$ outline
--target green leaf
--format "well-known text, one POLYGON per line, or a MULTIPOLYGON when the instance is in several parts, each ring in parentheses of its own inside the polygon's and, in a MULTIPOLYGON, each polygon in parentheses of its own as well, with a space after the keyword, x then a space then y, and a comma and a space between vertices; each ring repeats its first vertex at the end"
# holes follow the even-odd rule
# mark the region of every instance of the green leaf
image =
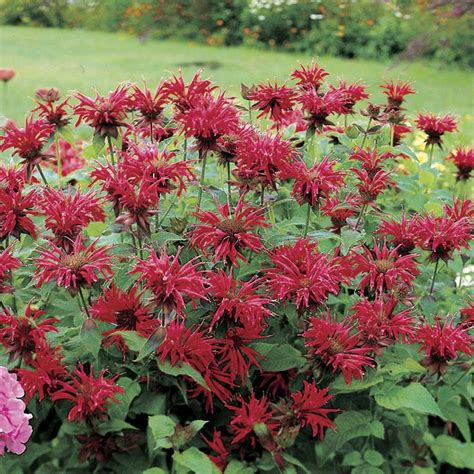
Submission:
POLYGON ((145 391, 133 402, 132 409, 133 413, 143 413, 149 415, 155 415, 164 414, 166 409, 166 395, 162 394, 157 394, 150 391, 145 391))
POLYGON ((252 345, 254 349, 265 357, 265 359, 261 361, 261 366, 264 371, 275 372, 285 371, 294 368, 300 368, 304 366, 306 361, 301 352, 288 344, 257 343, 252 345))
POLYGON ((167 449, 172 447, 172 444, 169 438, 174 435, 176 424, 177 424, 174 420, 167 416, 161 415, 150 416, 148 420, 148 427, 147 436, 149 439, 149 448, 153 451, 163 448, 167 449))
POLYGON ((249 466, 248 466, 242 462, 234 459, 227 466, 224 471, 224 474, 253 474, 256 470, 249 466))
POLYGON ((380 469, 377 467, 372 466, 369 464, 363 464, 352 469, 351 474, 384 474, 384 471, 380 469))
POLYGON ((149 468, 143 471, 142 470, 142 474, 166 474, 166 473, 163 469, 156 467, 151 467, 153 468, 149 468))
POLYGON ((389 385, 377 386, 374 390, 373 394, 378 405, 391 410, 395 410, 407 408, 425 414, 430 414, 445 419, 438 405, 428 390, 422 385, 418 383, 413 383, 405 387, 395 385, 389 385))
POLYGON ((375 450, 369 449, 364 452, 363 457, 366 462, 372 466, 376 466, 376 467, 380 466, 384 463, 384 459, 383 455, 379 452, 375 450))
POLYGON ((134 361, 135 362, 142 360, 146 358, 150 355, 155 352, 162 342, 164 338, 164 332, 162 327, 158 327, 150 336, 142 346, 139 351, 139 353, 134 361))
POLYGON ((75 146, 76 143, 75 140, 73 128, 70 126, 62 126, 57 129, 62 138, 72 145, 75 146))
POLYGON ((434 174, 429 171, 423 170, 421 170, 419 174, 419 181, 422 186, 426 188, 431 188, 435 182, 436 178, 435 178, 434 174))
POLYGON ((130 424, 122 420, 116 419, 112 419, 98 425, 97 430, 98 434, 104 435, 110 432, 117 432, 121 431, 125 429, 131 429, 136 430, 137 428, 130 424))
POLYGON ((373 420, 370 424, 370 429, 372 436, 373 436, 380 439, 384 439, 385 435, 385 428, 383 424, 383 423, 378 420, 373 420))
POLYGON ((118 403, 114 403, 109 409, 109 414, 112 419, 119 419, 124 420, 128 414, 129 408, 133 400, 139 395, 141 390, 139 384, 127 377, 123 377, 118 380, 117 384, 124 389, 124 394, 118 394, 117 397, 118 403))
POLYGON ((433 442, 429 443, 431 448, 439 463, 445 462, 459 469, 474 469, 474 443, 464 443, 452 437, 445 435, 439 435, 433 442))
POLYGON ((171 232, 165 231, 161 231, 152 235, 153 242, 155 242, 160 246, 162 246, 168 242, 177 242, 185 240, 183 236, 171 232))
POLYGON ((362 380, 355 380, 349 385, 346 384, 343 375, 339 376, 332 385, 331 389, 340 393, 345 393, 359 391, 364 390, 378 384, 382 383, 384 379, 382 376, 374 371, 370 371, 369 373, 364 376, 362 380))
POLYGON ((417 160, 417 156, 415 152, 408 146, 405 144, 401 144, 399 145, 398 145, 393 149, 395 153, 406 155, 414 160, 417 160))
POLYGON ((471 442, 471 434, 469 422, 469 412, 461 406, 454 400, 451 400, 445 403, 439 403, 440 408, 448 421, 455 423, 464 438, 465 442, 471 442))
POLYGON ((125 330, 123 331, 116 331, 114 334, 120 335, 123 339, 127 346, 131 351, 137 352, 141 350, 146 341, 146 339, 138 334, 136 331, 132 331, 125 330))
POLYGON ((307 474, 310 474, 310 471, 296 458, 285 452, 282 452, 281 455, 282 458, 289 463, 293 464, 293 465, 298 467, 304 472, 307 474))
POLYGON ((344 466, 357 466, 363 463, 362 456, 360 452, 358 451, 351 451, 351 452, 345 455, 343 459, 342 464, 344 466))
POLYGON ((97 360, 102 341, 101 333, 96 322, 92 319, 88 318, 84 320, 84 321, 81 327, 80 335, 81 341, 84 346, 89 353, 97 360))
POLYGON ((182 452, 175 452, 173 455, 173 460, 179 465, 196 474, 220 474, 220 471, 214 463, 210 460, 208 456, 195 447, 192 447, 182 452))
POLYGON ((93 137, 92 145, 95 156, 93 157, 97 158, 103 149, 105 145, 105 137, 97 133, 95 133, 93 137))
POLYGON ((181 375, 190 377, 197 383, 206 389, 210 390, 209 386, 205 382, 201 374, 188 364, 183 364, 180 366, 173 366, 168 362, 164 362, 158 361, 158 368, 163 372, 168 375, 172 376, 177 377, 181 375))
POLYGON ((365 232, 359 232, 355 230, 348 228, 343 228, 341 231, 341 238, 342 242, 341 249, 343 255, 346 255, 352 247, 363 240, 365 232))

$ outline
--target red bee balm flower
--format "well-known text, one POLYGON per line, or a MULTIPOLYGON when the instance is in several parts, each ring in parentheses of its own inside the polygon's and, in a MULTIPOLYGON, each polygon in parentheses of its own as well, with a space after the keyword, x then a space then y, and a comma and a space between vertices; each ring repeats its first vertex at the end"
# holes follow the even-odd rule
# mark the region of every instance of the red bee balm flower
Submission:
POLYGON ((371 351, 370 347, 363 346, 359 333, 351 334, 354 327, 347 319, 339 323, 336 319, 332 320, 329 311, 325 316, 309 318, 309 327, 303 334, 305 341, 305 346, 308 347, 310 354, 320 360, 321 364, 326 367, 331 367, 333 372, 339 371, 343 374, 346 384, 350 384, 353 377, 354 379, 361 380, 363 373, 364 366, 373 366, 373 360, 366 355, 371 351))
POLYGON ((13 147, 13 155, 18 155, 21 159, 26 171, 27 181, 29 181, 35 166, 39 165, 41 161, 50 158, 50 155, 43 152, 43 147, 54 132, 54 127, 43 119, 35 120, 31 116, 26 118, 25 124, 25 128, 18 128, 14 122, 10 121, 3 127, 4 135, 0 137, 0 151, 4 151, 13 147))
POLYGON ((419 273, 414 255, 406 255, 400 256, 397 249, 388 249, 385 240, 381 248, 377 244, 374 239, 374 248, 371 250, 364 246, 362 248, 363 253, 353 253, 353 259, 356 275, 364 274, 358 286, 363 290, 368 287, 370 291, 375 290, 380 293, 396 288, 398 284, 402 283, 410 285, 419 273))
POLYGON ((212 451, 216 453, 216 455, 208 455, 209 458, 223 473, 227 465, 230 452, 226 447, 222 439, 222 434, 219 430, 215 429, 214 430, 211 438, 207 438, 201 435, 204 441, 212 451))
POLYGON ((384 91, 383 93, 387 96, 390 107, 391 106, 398 108, 401 106, 404 101, 405 96, 412 94, 415 94, 410 82, 405 82, 398 80, 395 84, 392 79, 391 81, 385 83, 380 86, 384 91))
POLYGON ((315 437, 319 434, 321 441, 324 437, 324 433, 327 428, 336 429, 335 424, 329 419, 328 414, 338 412, 338 409, 334 409, 322 408, 334 397, 328 393, 328 389, 318 389, 314 381, 311 382, 303 381, 304 387, 303 391, 298 391, 291 394, 292 403, 291 410, 302 427, 307 425, 311 427, 312 431, 312 436, 315 437))
POLYGON ((427 134, 426 143, 428 145, 438 145, 441 149, 442 143, 442 136, 447 132, 453 132, 457 130, 457 121, 455 117, 449 114, 444 116, 440 116, 433 114, 418 114, 418 115, 415 121, 418 129, 423 131, 427 134))
POLYGON ((254 232, 254 228, 270 226, 265 219, 262 209, 246 204, 241 197, 231 215, 229 204, 221 205, 217 203, 218 213, 207 211, 201 211, 194 214, 202 224, 197 224, 191 234, 190 246, 200 248, 204 253, 209 249, 213 250, 213 261, 219 260, 236 265, 237 259, 246 260, 241 251, 248 248, 253 252, 259 253, 263 246, 260 236, 254 232))
POLYGON ((37 239, 36 226, 27 215, 36 215, 39 213, 34 210, 38 197, 36 191, 31 191, 24 195, 21 191, 9 194, 4 189, 0 188, 0 242, 11 236, 19 239, 22 234, 30 235, 33 239, 37 239))
POLYGON ((319 89, 319 88, 325 77, 329 75, 329 73, 317 64, 313 62, 313 63, 306 67, 300 64, 299 68, 295 69, 291 75, 292 78, 296 80, 298 86, 304 89, 319 89))
POLYGON ((134 84, 132 87, 132 92, 129 105, 139 112, 140 115, 136 122, 137 127, 143 126, 152 127, 156 123, 161 124, 162 113, 166 104, 166 98, 160 83, 153 94, 147 87, 145 82, 144 85, 143 90, 134 84))
POLYGON ((20 268, 22 264, 20 260, 13 256, 12 251, 13 246, 11 245, 0 252, 0 295, 3 293, 10 293, 14 290, 12 286, 7 285, 7 281, 9 280, 11 271, 20 268))
POLYGON ((123 388, 114 383, 118 376, 108 379, 104 377, 105 371, 101 370, 97 378, 93 374, 93 367, 91 366, 88 374, 85 373, 83 365, 79 364, 69 382, 60 382, 62 388, 56 391, 52 397, 52 401, 67 400, 73 403, 73 407, 69 412, 68 419, 71 423, 76 420, 80 421, 84 421, 92 419, 101 419, 105 418, 107 408, 110 402, 117 403, 116 394, 124 394, 123 388))
POLYGON ((342 94, 342 100, 345 110, 342 114, 352 114, 354 105, 361 100, 368 99, 369 95, 366 91, 366 85, 360 82, 356 82, 348 85, 345 81, 340 80, 338 87, 330 86, 330 89, 338 91, 342 94))
POLYGON ((454 324, 453 318, 448 316, 442 323, 441 318, 437 315, 434 325, 426 323, 419 328, 416 334, 415 341, 420 344, 420 352, 424 350, 426 356, 423 362, 425 366, 429 367, 432 372, 442 374, 446 371, 448 362, 458 358, 459 353, 463 353, 468 356, 472 356, 474 339, 468 334, 468 329, 461 324, 454 324))
POLYGON ((96 92, 96 98, 91 98, 79 92, 73 96, 80 101, 74 108, 74 112, 78 117, 76 127, 83 121, 95 129, 95 133, 102 136, 107 137, 107 136, 117 138, 119 128, 125 125, 126 111, 130 104, 130 99, 128 95, 128 84, 121 84, 115 90, 108 93, 107 98, 96 92))
POLYGON ((324 125, 333 125, 333 123, 328 120, 328 116, 335 113, 340 114, 346 113, 344 94, 337 90, 330 90, 321 96, 315 89, 302 90, 299 100, 305 113, 305 118, 308 123, 308 127, 314 129, 322 130, 324 125))
POLYGON ((393 245, 397 247, 397 250, 400 255, 405 255, 411 252, 417 245, 419 222, 419 215, 407 219, 404 211, 401 216, 400 222, 393 219, 385 219, 381 221, 377 229, 376 234, 385 236, 393 245))
POLYGON ((464 148, 458 147, 450 153, 450 155, 446 159, 451 162, 456 166, 457 170, 457 181, 467 181, 471 176, 471 174, 474 169, 474 148, 464 148))
POLYGON ((261 111, 257 117, 260 118, 268 114, 272 120, 279 122, 282 118, 284 114, 292 109, 294 105, 296 96, 296 92, 292 89, 284 85, 279 87, 275 81, 275 84, 262 84, 252 89, 248 95, 248 99, 256 102, 251 108, 261 111))
POLYGON ((66 252, 51 241, 49 248, 43 247, 38 248, 39 257, 34 259, 37 266, 35 273, 37 281, 36 287, 40 287, 45 282, 56 281, 57 286, 64 287, 72 294, 76 294, 79 288, 84 287, 89 287, 99 280, 98 274, 100 274, 106 279, 112 275, 110 257, 107 253, 110 246, 96 247, 97 241, 93 242, 85 248, 82 236, 78 235, 72 247, 72 252, 66 252))
POLYGON ((135 267, 130 273, 139 275, 138 281, 145 281, 145 288, 150 289, 154 296, 155 303, 159 306, 162 306, 167 315, 174 309, 180 315, 185 307, 185 299, 190 299, 193 301, 200 299, 205 299, 205 291, 201 274, 197 269, 197 266, 192 259, 183 265, 180 265, 179 258, 182 248, 180 248, 175 256, 170 257, 165 249, 162 250, 159 258, 155 251, 151 250, 148 260, 139 260, 135 267))

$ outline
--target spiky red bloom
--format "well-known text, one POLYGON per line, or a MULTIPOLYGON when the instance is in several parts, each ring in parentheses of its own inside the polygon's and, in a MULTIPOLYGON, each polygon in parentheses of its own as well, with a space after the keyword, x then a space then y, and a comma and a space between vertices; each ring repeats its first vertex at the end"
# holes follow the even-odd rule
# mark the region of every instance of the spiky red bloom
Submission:
POLYGON ((431 215, 425 213, 419 220, 419 225, 417 229, 417 238, 418 244, 424 249, 430 252, 429 258, 432 262, 440 259, 447 261, 451 259, 454 251, 463 248, 469 248, 469 243, 472 237, 473 228, 472 221, 472 214, 466 215, 459 210, 466 209, 465 203, 469 204, 471 201, 466 201, 460 206, 456 200, 453 208, 447 205, 444 206, 444 215, 439 217, 431 215))
POLYGON ((84 245, 82 236, 78 235, 75 240, 71 252, 67 252, 52 242, 48 243, 48 247, 38 247, 39 256, 34 259, 37 266, 34 275, 37 281, 36 286, 39 287, 44 283, 56 280, 57 286, 66 288, 70 293, 74 294, 82 287, 89 287, 99 280, 99 274, 106 279, 112 275, 112 271, 110 262, 111 258, 108 254, 109 246, 97 247, 97 241, 90 243, 87 247, 84 245))
POLYGON ((356 275, 363 275, 358 287, 362 290, 368 288, 369 291, 375 291, 381 293, 394 289, 398 284, 403 283, 410 286, 419 273, 415 259, 416 255, 406 255, 400 256, 397 249, 389 249, 384 239, 383 244, 380 248, 374 238, 373 249, 371 250, 365 246, 362 247, 362 253, 353 253, 353 260, 356 275))
POLYGON ((40 402, 46 395, 51 396, 56 390, 60 388, 60 383, 65 381, 68 377, 68 373, 65 366, 62 362, 63 356, 60 354, 60 347, 52 348, 47 345, 42 345, 36 353, 36 357, 30 362, 32 369, 22 368, 17 370, 20 382, 25 392, 25 404, 38 393, 40 402))
POLYGON ((174 119, 182 125, 184 132, 187 137, 194 137, 196 141, 196 149, 200 151, 201 156, 209 151, 217 151, 217 141, 221 136, 239 132, 239 128, 240 112, 230 100, 226 98, 223 93, 216 97, 210 96, 202 96, 200 100, 196 100, 193 107, 183 112, 178 112, 174 119))
POLYGON ((13 245, 8 246, 0 254, 0 295, 3 293, 10 293, 13 291, 13 287, 12 287, 7 284, 7 280, 9 280, 11 271, 20 268, 22 264, 20 260, 13 256, 12 251, 13 245))
POLYGON ((190 365, 200 373, 204 374, 215 361, 214 350, 214 339, 203 331, 195 327, 186 328, 184 322, 174 319, 165 328, 165 333, 164 338, 157 350, 157 356, 163 363, 166 359, 173 366, 185 363, 190 365))
POLYGON ((67 125, 70 121, 67 110, 69 98, 67 98, 60 103, 56 104, 52 101, 42 102, 37 102, 38 106, 32 112, 38 112, 38 116, 54 127, 54 129, 58 129, 67 125))
POLYGON ((284 114, 292 109, 295 103, 296 93, 293 89, 284 85, 280 86, 275 82, 274 84, 270 83, 265 84, 261 84, 252 89, 248 95, 248 99, 257 102, 251 106, 252 108, 260 111, 258 118, 264 117, 265 115, 269 115, 272 120, 279 122, 282 118, 284 114))
POLYGON ((204 299, 206 292, 204 288, 201 272, 197 270, 197 265, 194 258, 183 265, 180 265, 179 258, 182 248, 181 246, 175 256, 170 257, 165 249, 162 249, 160 256, 158 257, 155 251, 151 250, 147 260, 139 260, 130 274, 138 274, 138 281, 145 281, 144 287, 150 289, 153 294, 155 303, 163 308, 166 314, 174 310, 181 315, 185 305, 185 300, 192 300, 194 305, 195 300, 204 299))
POLYGON ((25 310, 24 316, 14 316, 5 306, 0 314, 0 344, 4 346, 12 359, 20 357, 27 363, 31 363, 32 355, 46 345, 46 333, 51 331, 56 332, 57 330, 54 324, 60 320, 51 317, 41 320, 46 311, 33 309, 30 301, 25 310))
POLYGON ((445 116, 441 116, 433 114, 423 114, 419 113, 415 121, 418 129, 424 131, 427 136, 426 141, 426 145, 438 145, 441 149, 442 141, 442 136, 447 132, 453 132, 457 130, 457 120, 452 114, 446 114, 445 116))
POLYGON ((335 413, 340 410, 334 409, 322 408, 334 397, 328 393, 328 389, 317 389, 314 379, 311 383, 303 381, 304 386, 303 391, 298 391, 291 394, 292 403, 291 410, 302 427, 311 426, 313 437, 319 436, 322 441, 324 437, 324 433, 327 428, 335 429, 335 425, 329 418, 329 413, 335 413))
POLYGON ((383 170, 379 170, 372 177, 365 168, 360 169, 356 168, 351 168, 358 180, 356 184, 363 204, 372 204, 383 191, 390 185, 395 185, 394 181, 390 179, 391 172, 387 172, 383 170))
POLYGON ((404 82, 400 80, 394 82, 391 80, 385 83, 380 86, 384 91, 383 93, 387 96, 389 105, 399 108, 404 101, 405 96, 416 93, 412 87, 410 82, 404 82))
POLYGON ((26 178, 25 169, 17 168, 13 166, 7 167, 0 165, 0 188, 4 189, 8 194, 13 195, 22 191, 26 183, 26 178))
POLYGON ((185 182, 195 178, 190 162, 181 160, 175 162, 176 153, 165 150, 160 150, 156 145, 150 144, 145 144, 142 146, 132 144, 124 157, 122 165, 124 173, 131 182, 136 185, 143 179, 157 185, 155 188, 158 195, 170 193, 176 188, 178 198, 186 188, 185 182))
POLYGON ((243 442, 249 443, 250 447, 255 448, 258 441, 266 450, 272 450, 274 446, 273 437, 276 433, 279 424, 272 419, 274 414, 266 395, 258 400, 252 392, 248 401, 245 401, 241 395, 237 395, 237 401, 241 406, 228 406, 234 413, 230 422, 230 430, 234 437, 231 443, 233 445, 237 445, 243 442))
POLYGON ((4 189, 0 188, 0 242, 11 236, 19 239, 21 234, 30 235, 33 239, 37 238, 36 226, 28 216, 37 215, 36 207, 38 196, 34 190, 23 195, 21 191, 9 194, 4 189))
POLYGON ((461 309, 460 312, 461 322, 462 326, 468 329, 472 329, 474 326, 474 301, 471 301, 468 307, 461 309))
POLYGON ((41 161, 50 157, 43 150, 44 145, 54 132, 54 127, 43 119, 35 120, 30 116, 25 119, 25 128, 18 128, 14 122, 10 121, 3 127, 4 135, 0 137, 0 151, 4 151, 13 148, 13 155, 17 155, 22 159, 28 182, 35 166, 39 165, 41 161))
POLYGON ((330 89, 338 91, 342 94, 342 102, 345 110, 344 110, 343 114, 349 114, 353 113, 353 108, 356 103, 362 100, 369 98, 369 94, 366 91, 366 85, 360 82, 358 82, 347 84, 344 80, 339 80, 339 83, 337 87, 333 86, 330 86, 330 89))
POLYGON ((296 80, 298 86, 304 89, 319 89, 319 88, 325 77, 330 74, 324 69, 317 64, 313 62, 309 66, 305 67, 304 65, 300 64, 299 68, 296 69, 292 72, 291 77, 296 80))
POLYGON ((237 151, 237 163, 239 175, 252 177, 263 188, 270 187, 276 190, 276 181, 280 174, 287 175, 288 171, 296 157, 295 150, 290 142, 282 139, 279 135, 274 135, 270 132, 264 133, 255 132, 252 136, 240 142, 237 151))
POLYGON ((68 189, 67 192, 50 188, 46 188, 38 202, 42 215, 46 217, 45 222, 46 229, 52 231, 54 235, 54 242, 59 246, 70 252, 77 237, 89 223, 99 221, 103 222, 106 217, 101 205, 101 201, 93 191, 83 193, 79 190, 68 189))
POLYGON ((119 403, 115 395, 124 393, 124 389, 115 383, 118 376, 110 378, 105 378, 105 370, 101 370, 98 376, 94 377, 92 364, 90 367, 89 374, 85 373, 83 365, 81 363, 74 371, 69 382, 60 382, 61 388, 52 395, 52 401, 65 400, 72 402, 73 406, 69 412, 68 419, 71 423, 76 420, 83 421, 94 419, 99 420, 105 418, 108 405, 112 402, 119 403))
POLYGON ((456 147, 450 154, 450 155, 445 159, 452 162, 457 168, 457 181, 467 181, 471 176, 471 174, 474 169, 474 148, 460 147, 456 147))
POLYGON ((89 310, 92 317, 113 326, 113 328, 108 330, 103 333, 107 347, 115 343, 123 352, 127 352, 128 348, 122 336, 116 332, 125 331, 135 331, 140 335, 147 338, 157 329, 159 322, 157 319, 153 318, 149 307, 143 304, 141 300, 143 295, 136 285, 125 291, 118 289, 113 283, 109 288, 105 289, 102 294, 92 305, 89 310))
POLYGON ((267 319, 272 313, 266 306, 273 301, 269 298, 265 297, 265 295, 257 292, 264 290, 262 280, 255 277, 248 281, 238 281, 233 278, 231 274, 227 275, 223 270, 219 269, 215 272, 210 272, 206 274, 206 279, 209 286, 208 291, 216 305, 216 310, 212 317, 211 324, 211 329, 221 322, 232 323, 237 323, 246 328, 256 327, 263 328, 267 319))
POLYGON ((324 215, 330 217, 333 225, 333 232, 340 233, 342 227, 346 225, 348 219, 356 216, 357 214, 360 203, 360 199, 352 194, 348 194, 340 199, 338 197, 332 196, 325 198, 321 207, 321 210, 324 215))
POLYGON ((378 295, 374 301, 369 301, 365 298, 355 303, 353 307, 354 313, 351 319, 357 323, 357 327, 361 334, 361 338, 367 346, 372 347, 376 353, 380 353, 380 349, 391 344, 400 339, 405 343, 409 343, 415 331, 414 320, 412 316, 410 308, 397 312, 394 311, 398 301, 392 297, 385 299, 378 295))
POLYGON ((222 439, 222 432, 214 428, 211 438, 207 438, 203 435, 201 435, 204 441, 212 451, 217 454, 208 455, 209 458, 223 473, 227 465, 230 452, 226 447, 222 439))
POLYGON ((330 90, 321 95, 314 89, 302 90, 298 100, 302 106, 308 126, 313 129, 321 130, 324 125, 334 125, 328 119, 329 115, 336 113, 337 114, 341 114, 347 111, 344 104, 344 96, 339 90, 330 90))
POLYGON ((179 69, 179 76, 174 75, 163 83, 162 90, 164 95, 171 100, 178 111, 183 112, 193 107, 200 100, 202 96, 208 96, 213 90, 217 89, 217 86, 213 85, 211 81, 206 79, 201 79, 200 75, 202 71, 196 72, 189 84, 186 84, 182 75, 181 69, 179 69))
POLYGON ((148 88, 145 82, 144 83, 143 90, 136 85, 132 85, 132 90, 130 98, 130 107, 137 111, 140 114, 135 124, 139 127, 148 127, 152 126, 156 123, 161 125, 162 121, 162 115, 164 108, 166 105, 166 95, 162 89, 162 84, 158 84, 158 85, 153 93, 148 88))
MULTIPOLYGON (((61 176, 64 177, 75 171, 84 168, 87 162, 83 156, 83 141, 78 141, 73 145, 60 137, 59 142, 59 152, 61 160, 61 176)), ((54 157, 49 161, 47 162, 47 166, 51 168, 56 172, 58 172, 58 164, 56 160, 56 145, 54 142, 48 152, 54 157)))
POLYGON ((414 340, 420 344, 419 352, 424 351, 425 357, 423 364, 428 367, 433 373, 443 374, 446 370, 448 361, 457 359, 461 353, 471 356, 473 352, 473 346, 474 340, 470 335, 467 328, 462 324, 455 324, 453 318, 448 315, 443 322, 439 316, 437 316, 433 325, 426 323, 419 328, 414 340))
POLYGON ((339 189, 344 183, 344 178, 345 174, 343 170, 334 170, 337 164, 335 160, 330 160, 329 157, 325 157, 320 161, 309 168, 303 160, 297 161, 291 169, 289 176, 295 180, 292 192, 292 194, 300 205, 307 204, 313 207, 320 203, 321 199, 329 196, 330 193, 339 189))
POLYGON ((274 248, 270 253, 270 258, 274 266, 267 271, 268 283, 275 299, 294 302, 299 310, 319 305, 325 301, 329 294, 338 294, 342 282, 346 281, 344 263, 339 257, 330 257, 317 251, 316 244, 312 243, 307 240, 300 239, 294 244, 287 244, 274 248))
POLYGON ((128 94, 128 84, 122 84, 117 86, 115 90, 109 92, 107 96, 103 96, 96 92, 96 97, 92 98, 78 92, 73 96, 80 101, 73 109, 78 118, 75 126, 78 126, 83 121, 95 129, 96 134, 106 137, 108 136, 117 138, 119 128, 125 125, 124 121, 126 118, 126 112, 130 105, 130 100, 128 94))
POLYGON ((361 163, 363 168, 368 172, 369 176, 374 176, 379 171, 383 169, 383 165, 385 161, 395 156, 390 152, 385 152, 381 154, 377 153, 376 145, 371 149, 363 149, 357 146, 352 152, 349 158, 350 159, 358 161, 361 163))
POLYGON ((405 212, 402 212, 400 222, 392 218, 382 219, 377 228, 376 233, 385 237, 397 248, 397 250, 400 255, 406 255, 416 248, 417 245, 419 224, 419 217, 417 214, 407 219, 405 212))
POLYGON ((407 134, 411 132, 412 128, 402 123, 400 124, 394 124, 393 127, 393 145, 395 146, 399 145, 402 141, 403 137, 407 134))
POLYGON ((354 325, 346 319, 338 323, 335 317, 332 321, 329 311, 324 316, 310 318, 308 328, 303 334, 305 341, 305 346, 308 347, 310 354, 320 360, 321 364, 326 367, 332 368, 333 373, 339 371, 343 374, 346 384, 350 384, 353 377, 358 380, 362 379, 364 367, 373 366, 373 361, 367 354, 371 351, 370 347, 364 346, 360 338, 360 333, 350 334, 354 329, 354 325))
POLYGON ((242 197, 231 214, 229 203, 222 205, 216 202, 218 212, 206 211, 199 211, 194 214, 201 223, 196 225, 191 234, 190 245, 206 252, 211 249, 213 253, 213 261, 219 260, 236 265, 237 259, 246 260, 241 251, 248 249, 256 253, 260 252, 263 247, 262 239, 255 231, 259 228, 269 226, 261 208, 256 208, 249 204, 245 203, 242 197))

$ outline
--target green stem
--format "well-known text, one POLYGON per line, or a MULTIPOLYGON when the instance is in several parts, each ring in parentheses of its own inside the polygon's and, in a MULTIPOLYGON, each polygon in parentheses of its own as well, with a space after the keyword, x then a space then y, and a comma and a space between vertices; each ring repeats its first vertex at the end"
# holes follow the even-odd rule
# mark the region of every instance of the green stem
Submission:
POLYGON ((89 312, 88 306, 85 299, 84 295, 82 291, 82 289, 79 285, 78 289, 79 291, 79 295, 82 302, 83 306, 88 318, 89 318, 90 320, 91 316, 89 312))
POLYGON ((137 223, 137 232, 138 248, 138 252, 141 259, 143 260, 143 247, 142 242, 141 233, 140 229, 137 223))
POLYGON ((198 198, 197 207, 200 208, 201 204, 202 197, 202 193, 205 179, 206 165, 207 153, 204 153, 202 157, 202 165, 200 181, 200 185, 198 194, 198 198))
POLYGON ((439 262, 439 258, 436 260, 435 267, 432 280, 430 289, 429 296, 432 296, 433 291, 435 282, 438 269, 439 262))
POLYGON ((432 164, 433 155, 434 151, 434 144, 431 144, 431 147, 429 157, 429 168, 431 168, 432 164))
POLYGON ((307 205, 307 210, 305 228, 303 238, 306 238, 308 233, 309 225, 310 222, 311 206, 309 202, 307 205))
POLYGON ((264 206, 265 194, 264 184, 263 186, 262 184, 261 189, 261 194, 260 203, 262 207, 264 206))
POLYGON ((392 123, 390 133, 390 146, 394 147, 394 139, 395 131, 395 127, 392 123))
POLYGON ((176 201, 176 197, 174 197, 172 201, 166 211, 161 218, 159 222, 158 227, 162 227, 161 226, 164 220, 167 216, 174 205, 175 205, 176 201))
POLYGON ((355 229, 357 230, 362 219, 365 213, 367 206, 367 204, 364 204, 359 215, 358 220, 357 220, 355 229))
POLYGON ((187 161, 187 137, 185 137, 184 140, 183 148, 184 150, 183 149, 184 155, 184 161, 187 161))
POLYGON ((109 150, 111 161, 113 166, 115 166, 115 158, 113 149, 112 142, 110 135, 107 135, 107 138, 109 150))
POLYGON ((60 153, 59 138, 58 132, 56 130, 55 135, 55 147, 56 163, 57 167, 58 183, 58 188, 61 189, 62 168, 62 162, 60 153))
POLYGON ((154 143, 153 128, 153 123, 154 122, 150 121, 150 137, 151 143, 154 143))
POLYGON ((370 116, 367 127, 365 131, 363 140, 361 146, 361 148, 363 148, 365 144, 368 134, 368 132, 370 128, 372 120, 372 119, 370 116))
POLYGON ((36 166, 43 181, 46 186, 50 186, 49 185, 45 177, 40 165, 38 163, 36 166))
POLYGON ((231 162, 227 161, 227 184, 228 194, 229 208, 232 209, 231 187, 231 172, 230 163, 231 162))

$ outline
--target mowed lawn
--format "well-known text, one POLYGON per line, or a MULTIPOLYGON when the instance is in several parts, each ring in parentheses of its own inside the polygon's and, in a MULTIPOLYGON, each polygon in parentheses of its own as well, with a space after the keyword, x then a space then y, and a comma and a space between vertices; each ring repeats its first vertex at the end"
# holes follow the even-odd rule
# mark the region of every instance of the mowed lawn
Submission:
MULTIPOLYGON (((23 27, 0 27, 0 67, 13 67, 17 72, 17 77, 8 84, 7 104, 2 100, 0 111, 2 115, 18 120, 22 119, 26 111, 32 108, 34 91, 38 86, 56 86, 63 92, 79 89, 90 94, 95 87, 102 92, 109 90, 118 82, 127 80, 141 82, 144 78, 150 86, 154 87, 161 77, 166 76, 182 67, 184 75, 189 78, 197 68, 204 67, 204 76, 210 76, 219 84, 227 88, 230 93, 238 94, 241 81, 248 84, 266 80, 284 80, 299 63, 308 63, 312 59, 309 55, 271 52, 240 47, 209 47, 189 42, 165 41, 142 41, 121 33, 114 34, 75 30, 44 29, 23 27)), ((457 138, 463 142, 470 141, 474 135, 472 118, 474 99, 474 77, 472 72, 438 68, 427 63, 410 63, 394 64, 320 57, 318 61, 331 73, 331 81, 341 77, 349 81, 362 80, 367 83, 375 101, 382 98, 378 86, 383 79, 398 78, 411 79, 418 94, 409 98, 407 104, 410 114, 420 110, 440 113, 451 112, 459 116, 462 121, 461 130, 457 138)))

